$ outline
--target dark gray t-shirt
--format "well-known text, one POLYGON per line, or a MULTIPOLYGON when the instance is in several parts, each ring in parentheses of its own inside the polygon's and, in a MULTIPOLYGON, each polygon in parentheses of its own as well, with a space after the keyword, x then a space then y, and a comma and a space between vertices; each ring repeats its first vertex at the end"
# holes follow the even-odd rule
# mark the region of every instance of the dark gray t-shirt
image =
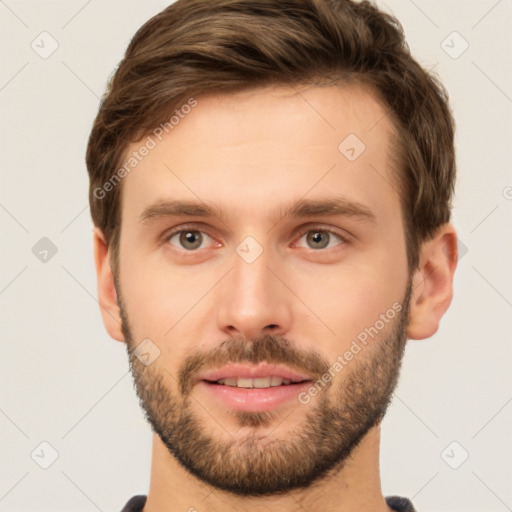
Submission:
MULTIPOLYGON (((393 510, 397 512, 416 512, 411 502, 406 498, 399 497, 395 496, 385 498, 388 506, 393 510)), ((147 496, 143 495, 139 495, 132 497, 121 511, 122 512, 141 512, 145 504, 147 496)))

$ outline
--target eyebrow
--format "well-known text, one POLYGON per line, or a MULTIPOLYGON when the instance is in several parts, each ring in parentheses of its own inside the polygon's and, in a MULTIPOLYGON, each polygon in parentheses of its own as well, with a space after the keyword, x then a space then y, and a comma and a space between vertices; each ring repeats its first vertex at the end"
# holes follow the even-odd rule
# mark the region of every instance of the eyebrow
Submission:
POLYGON ((341 197, 337 198, 331 198, 320 200, 300 200, 283 212, 283 216, 288 217, 296 218, 312 216, 320 216, 339 215, 356 218, 374 223, 377 221, 375 214, 366 206, 356 201, 341 197))
MULTIPOLYGON (((367 207, 359 202, 340 197, 312 200, 301 199, 285 208, 281 208, 280 213, 282 217, 297 218, 320 216, 341 215, 373 223, 377 220, 375 214, 367 207)), ((214 217, 221 220, 225 218, 224 211, 220 206, 210 203, 192 201, 164 200, 156 203, 146 208, 139 217, 139 222, 148 224, 155 219, 176 216, 184 216, 209 218, 214 217)))

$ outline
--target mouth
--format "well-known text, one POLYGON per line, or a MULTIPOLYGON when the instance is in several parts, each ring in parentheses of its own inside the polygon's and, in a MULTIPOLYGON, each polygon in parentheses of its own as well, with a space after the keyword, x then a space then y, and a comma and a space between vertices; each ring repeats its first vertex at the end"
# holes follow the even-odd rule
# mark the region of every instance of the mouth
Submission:
POLYGON ((293 380, 284 378, 277 376, 271 376, 267 377, 252 378, 238 377, 222 378, 215 381, 204 379, 204 381, 213 384, 221 385, 240 388, 255 388, 262 389, 280 386, 288 386, 305 382, 310 382, 310 379, 293 380))
POLYGON ((311 376, 302 374, 283 366, 271 365, 265 363, 258 366, 250 366, 237 364, 224 367, 220 369, 211 371, 201 375, 197 382, 199 389, 203 389, 208 393, 209 398, 232 410, 257 412, 270 410, 288 404, 294 400, 297 402, 299 392, 307 388, 313 380, 311 376))
POLYGON ((205 381, 209 383, 241 388, 266 388, 291 385, 307 381, 313 380, 312 376, 294 370, 286 366, 266 363, 261 363, 258 365, 236 364, 231 364, 224 367, 206 372, 198 377, 198 381, 205 381))

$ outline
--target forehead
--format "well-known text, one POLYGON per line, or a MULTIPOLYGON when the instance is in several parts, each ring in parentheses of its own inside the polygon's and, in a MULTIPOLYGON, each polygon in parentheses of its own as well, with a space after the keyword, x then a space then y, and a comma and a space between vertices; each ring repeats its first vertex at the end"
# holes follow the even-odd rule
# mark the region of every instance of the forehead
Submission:
MULTIPOLYGON (((383 107, 369 89, 353 85, 349 86, 285 86, 269 87, 233 94, 213 95, 194 98, 197 103, 192 109, 184 109, 167 133, 149 134, 155 144, 123 181, 123 219, 134 219, 158 199, 182 198, 217 203, 225 210, 238 209, 236 214, 256 214, 256 209, 268 212, 268 200, 288 205, 293 198, 299 199, 307 195, 311 198, 335 191, 339 195, 352 195, 354 200, 386 207, 386 201, 398 202, 395 177, 390 158, 390 143, 393 126, 383 107)), ((127 156, 137 151, 148 138, 129 147, 127 156)))

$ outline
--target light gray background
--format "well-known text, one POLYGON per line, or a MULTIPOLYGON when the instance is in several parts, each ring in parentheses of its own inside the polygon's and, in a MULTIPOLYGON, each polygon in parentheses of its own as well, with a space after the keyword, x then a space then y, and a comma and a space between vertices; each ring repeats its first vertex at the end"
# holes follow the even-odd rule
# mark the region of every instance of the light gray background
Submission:
MULTIPOLYGON (((137 27, 168 4, 162 1, 30 1, 0 0, 0 120, 1 162, 0 217, 2 229, 0 292, 2 342, 0 356, 0 511, 119 511, 131 495, 148 492, 152 435, 137 402, 123 345, 110 339, 102 326, 97 300, 84 155, 88 134, 106 83, 137 27), (31 250, 42 237, 48 237, 59 251, 43 263, 31 250), (31 48, 31 42, 49 48, 50 40, 40 41, 45 30, 58 42, 58 49, 45 60, 31 48), (59 454, 48 470, 38 465, 51 462, 51 451, 40 442, 47 441, 59 454)), ((436 335, 427 341, 409 341, 399 388, 383 425, 382 480, 385 495, 396 494, 410 497, 419 511, 512 511, 512 414, 511 363, 512 261, 511 229, 512 207, 512 137, 511 0, 450 1, 392 0, 378 3, 396 14, 403 24, 413 53, 426 68, 434 67, 448 89, 457 122, 458 182, 453 222, 466 249, 456 274, 454 300, 436 335), (470 46, 457 58, 464 41, 451 33, 456 30, 470 46), (459 464, 467 450, 469 457, 457 470, 448 466, 459 464)))

